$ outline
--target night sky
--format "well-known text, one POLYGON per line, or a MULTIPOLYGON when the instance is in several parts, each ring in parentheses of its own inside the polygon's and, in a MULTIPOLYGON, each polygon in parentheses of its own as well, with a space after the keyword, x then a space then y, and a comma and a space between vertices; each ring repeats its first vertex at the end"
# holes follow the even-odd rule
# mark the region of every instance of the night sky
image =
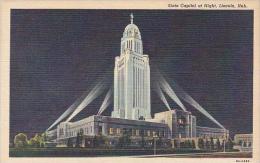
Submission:
MULTIPOLYGON (((79 97, 102 77, 105 73, 112 82, 113 76, 114 58, 120 54, 120 42, 125 26, 130 23, 129 13, 134 12, 134 22, 139 28, 141 32, 145 54, 149 54, 152 76, 156 66, 170 82, 174 80, 190 95, 216 119, 232 133, 252 133, 252 101, 253 95, 252 91, 253 73, 253 11, 234 11, 164 10, 11 10, 11 34, 10 115, 10 138, 22 131, 30 136, 45 130, 79 97)), ((74 120, 80 119, 97 113, 105 94, 103 94, 80 113, 74 120)), ((217 127, 187 103, 183 102, 186 107, 196 115, 198 125, 217 127)), ((152 113, 168 110, 152 90, 152 113)), ((174 108, 181 109, 168 97, 169 104, 174 108)), ((105 111, 104 115, 111 115, 112 105, 105 111)))

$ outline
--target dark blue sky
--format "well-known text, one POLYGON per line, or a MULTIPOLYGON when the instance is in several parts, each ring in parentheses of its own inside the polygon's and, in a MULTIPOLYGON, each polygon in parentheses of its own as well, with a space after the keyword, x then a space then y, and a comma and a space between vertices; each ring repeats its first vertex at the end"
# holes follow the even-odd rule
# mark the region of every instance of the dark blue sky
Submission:
MULTIPOLYGON (((252 133, 252 119, 253 39, 253 11, 229 11, 169 10, 11 10, 11 52, 10 125, 11 139, 17 132, 24 132, 30 135, 38 132, 42 132, 46 129, 80 96, 94 84, 107 72, 112 82, 113 76, 114 57, 120 54, 120 41, 124 28, 130 22, 129 13, 134 12, 134 23, 140 28, 144 47, 144 53, 149 55, 151 62, 151 71, 153 72, 156 66, 167 77, 169 81, 174 80, 212 115, 233 133, 252 133)), ((96 113, 102 102, 103 95, 82 111, 75 119, 79 119, 96 113)), ((154 92, 152 92, 152 113, 167 110, 154 92)), ((184 101, 185 106, 197 115, 198 125, 212 125, 207 118, 197 112, 184 101)), ((110 115, 112 108, 111 105, 104 115, 110 115)), ((172 107, 177 107, 174 103, 170 102, 172 107)))

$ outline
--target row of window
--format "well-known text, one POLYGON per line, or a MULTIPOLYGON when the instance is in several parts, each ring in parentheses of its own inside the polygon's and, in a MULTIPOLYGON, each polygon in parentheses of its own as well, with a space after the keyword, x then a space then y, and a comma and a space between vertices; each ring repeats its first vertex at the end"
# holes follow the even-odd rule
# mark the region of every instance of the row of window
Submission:
POLYGON ((144 62, 144 60, 134 56, 133 59, 134 59, 134 63, 137 64, 141 62, 144 62))
POLYGON ((165 131, 161 131, 149 130, 131 129, 127 129, 117 128, 109 128, 108 133, 110 135, 120 135, 127 134, 131 136, 142 136, 142 132, 143 134, 143 136, 150 137, 158 136, 161 137, 165 137, 165 131))
POLYGON ((224 138, 224 135, 220 134, 208 133, 206 134, 199 134, 198 133, 199 137, 205 137, 203 138, 207 137, 220 138, 224 138))
POLYGON ((138 53, 141 53, 141 43, 136 41, 130 40, 128 40, 122 44, 121 47, 122 52, 126 50, 124 49, 132 49, 134 51, 138 53), (133 47, 133 43, 134 41, 134 45, 133 47))
MULTIPOLYGON (((139 107, 143 108, 144 106, 144 97, 145 99, 144 92, 145 94, 144 89, 145 82, 144 77, 144 72, 143 70, 136 67, 134 67, 133 70, 133 91, 134 89, 133 94, 133 107, 136 108, 134 107, 139 107)), ((138 111, 139 113, 139 110, 138 111)))
POLYGON ((93 129, 93 126, 88 126, 88 127, 77 129, 79 130, 71 131, 67 132, 67 137, 72 137, 77 136, 77 133, 83 132, 84 135, 91 134, 93 129))
POLYGON ((124 68, 123 68, 119 71, 118 82, 118 96, 119 100, 117 101, 118 103, 119 108, 124 108, 125 104, 125 98, 124 100, 125 94, 124 90, 125 86, 125 82, 123 81, 125 81, 124 77, 125 79, 124 72, 124 68))
POLYGON ((126 33, 126 37, 127 35, 129 37, 138 35, 138 31, 136 30, 135 29, 132 33, 132 30, 128 30, 126 33))

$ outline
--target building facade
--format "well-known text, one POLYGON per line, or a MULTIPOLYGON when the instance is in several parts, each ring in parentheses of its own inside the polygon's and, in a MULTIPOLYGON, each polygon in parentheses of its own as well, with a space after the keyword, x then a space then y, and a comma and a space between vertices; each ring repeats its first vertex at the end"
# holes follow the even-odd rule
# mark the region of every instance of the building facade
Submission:
POLYGON ((242 152, 252 152, 253 146, 253 134, 236 134, 234 137, 234 149, 237 149, 242 152))
POLYGON ((56 130, 49 133, 48 136, 52 136, 55 131, 56 133, 56 142, 58 147, 68 146, 68 141, 69 139, 73 140, 74 147, 79 133, 83 135, 83 139, 80 146, 83 147, 92 147, 92 141, 95 136, 101 136, 105 137, 108 145, 111 146, 115 146, 119 143, 119 139, 125 135, 129 136, 130 142, 129 146, 140 146, 142 139, 146 142, 152 141, 155 136, 162 139, 162 140, 166 141, 168 138, 169 129, 167 124, 161 123, 150 122, 141 120, 134 120, 114 118, 107 116, 100 116, 95 115, 88 117, 76 122, 63 122, 58 125, 56 130))
POLYGON ((121 54, 115 58, 114 79, 114 109, 112 113, 112 117, 137 120, 142 119, 151 119, 150 92, 150 72, 149 59, 148 55, 143 55, 143 46, 141 36, 139 29, 133 22, 133 15, 131 15, 131 23, 126 26, 123 35, 121 39, 121 54))
POLYGON ((229 131, 225 129, 219 128, 204 127, 200 126, 196 126, 196 134, 197 132, 196 136, 198 137, 205 138, 218 138, 222 140, 223 139, 227 139, 229 136, 229 131))
POLYGON ((223 138, 228 131, 223 129, 203 127, 197 126, 197 119, 191 112, 174 109, 167 111, 154 114, 154 118, 151 118, 150 84, 150 75, 149 56, 143 54, 143 46, 140 32, 138 28, 133 22, 133 15, 131 15, 131 23, 126 26, 121 41, 121 54, 115 58, 114 79, 114 106, 111 117, 107 116, 93 115, 75 122, 70 122, 66 121, 59 124, 56 129, 47 131, 47 139, 50 144, 55 144, 60 147, 65 146, 76 146, 79 142, 79 137, 81 137, 80 146, 85 147, 93 147, 95 143, 96 137, 105 137, 106 141, 102 143, 111 146, 119 145, 121 140, 127 138, 130 147, 146 146, 148 147, 152 145, 153 139, 159 139, 164 147, 169 147, 169 142, 177 140, 184 140, 191 139, 195 141, 199 137, 206 137, 223 138))
POLYGON ((145 120, 134 120, 95 115, 91 116, 75 122, 63 122, 58 125, 56 129, 47 132, 48 141, 56 143, 58 147, 63 147, 68 146, 68 143, 71 139, 74 147, 76 144, 76 140, 79 134, 82 134, 83 138, 80 147, 93 147, 93 139, 97 136, 101 136, 106 138, 106 145, 113 147, 120 143, 120 139, 126 135, 129 136, 129 147, 140 147, 142 143, 140 142, 144 141, 146 147, 151 146, 154 138, 159 139, 162 141, 165 147, 168 147, 172 145, 170 142, 174 140, 183 141, 188 139, 193 140, 197 143, 197 138, 203 138, 207 139, 211 137, 215 139, 220 138, 222 141, 226 133, 224 130, 216 128, 201 127, 196 125, 196 117, 189 112, 174 109, 174 110, 156 113, 153 119, 145 120))
POLYGON ((196 117, 191 114, 191 112, 181 111, 183 110, 172 109, 174 110, 157 113, 155 113, 154 118, 147 121, 162 123, 167 124, 169 129, 169 135, 168 137, 172 139, 177 138, 191 138, 196 137, 196 117))

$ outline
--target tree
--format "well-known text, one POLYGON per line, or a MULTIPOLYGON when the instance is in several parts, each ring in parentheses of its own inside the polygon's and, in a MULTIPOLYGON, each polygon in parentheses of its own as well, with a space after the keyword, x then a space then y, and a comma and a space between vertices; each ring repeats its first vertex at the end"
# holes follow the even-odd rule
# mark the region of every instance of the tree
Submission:
POLYGON ((206 149, 210 149, 210 141, 209 143, 208 139, 206 139, 206 149))
POLYGON ((221 146, 219 138, 218 137, 216 144, 216 149, 219 150, 221 149, 221 146))
POLYGON ((188 140, 187 145, 188 143, 188 148, 192 148, 192 144, 191 140, 188 140))
POLYGON ((123 129, 123 133, 121 137, 119 137, 119 140, 117 146, 123 148, 128 147, 129 146, 131 142, 130 135, 130 131, 126 129, 123 129))
POLYGON ((44 135, 40 134, 42 135, 40 135, 36 133, 35 136, 28 141, 28 145, 31 147, 37 148, 44 147, 45 141, 44 142, 44 138, 45 140, 44 135))
POLYGON ((16 135, 14 139, 14 144, 16 148, 23 148, 27 146, 27 135, 23 133, 20 133, 16 135))
POLYGON ((198 143, 198 147, 201 149, 205 148, 204 147, 204 140, 201 138, 199 138, 198 143))
POLYGON ((241 146, 244 145, 242 143, 242 139, 241 141, 240 139, 238 144, 241 146))
POLYGON ((98 146, 98 139, 96 135, 95 135, 93 139, 93 146, 94 148, 98 146))
POLYGON ((102 136, 103 138, 103 144, 104 144, 106 148, 110 147, 110 142, 111 142, 109 138, 107 137, 102 136))
POLYGON ((45 143, 47 140, 47 136, 45 132, 41 134, 42 140, 41 144, 40 145, 41 147, 45 147, 45 143))
POLYGON ((140 131, 141 139, 141 143, 140 143, 142 148, 146 147, 145 146, 144 132, 144 130, 142 130, 140 131))
POLYGON ((214 150, 214 141, 212 136, 210 139, 210 150, 214 150))
POLYGON ((106 144, 104 143, 107 141, 108 144, 108 140, 106 140, 104 136, 100 135, 101 136, 97 136, 95 135, 93 139, 93 147, 98 147, 106 144))
POLYGON ((104 136, 100 135, 101 136, 97 136, 98 146, 100 146, 104 145, 106 140, 104 136))
POLYGON ((178 148, 178 142, 175 138, 173 144, 174 142, 174 148, 178 148))
POLYGON ((179 145, 180 148, 184 148, 185 146, 185 142, 180 142, 179 145))
POLYGON ((233 145, 235 144, 233 142, 230 137, 228 140, 228 149, 231 150, 233 149, 233 145))
POLYGON ((28 146, 31 147, 37 147, 37 143, 35 139, 31 138, 28 142, 28 146))
POLYGON ((73 147, 73 145, 72 138, 68 138, 67 145, 67 147, 73 147))
POLYGON ((75 148, 76 147, 78 148, 81 147, 81 138, 80 133, 77 133, 76 142, 75 148))
POLYGON ((192 145, 191 146, 192 148, 196 148, 195 142, 196 141, 192 140, 192 145))
POLYGON ((184 143, 184 148, 191 148, 191 144, 190 140, 185 140, 184 143))
POLYGON ((123 136, 120 136, 118 140, 117 147, 122 148, 123 148, 124 145, 123 136))
POLYGON ((225 140, 222 140, 221 149, 224 149, 224 145, 226 144, 225 140))
MULTIPOLYGON (((168 148, 172 148, 172 143, 170 139, 166 139, 165 144, 166 147, 168 148)), ((176 147, 175 146, 175 148, 176 148, 176 147)))
POLYGON ((156 139, 156 146, 159 147, 157 148, 162 147, 163 143, 162 138, 160 136, 157 141, 156 139))
POLYGON ((36 143, 36 147, 38 148, 41 147, 42 139, 42 137, 38 134, 36 133, 33 139, 34 139, 36 143))
POLYGON ((243 147, 246 147, 247 145, 245 141, 243 143, 243 147))
POLYGON ((84 132, 83 129, 79 129, 81 130, 77 133, 76 142, 76 146, 74 147, 81 147, 82 145, 83 136, 84 132))

